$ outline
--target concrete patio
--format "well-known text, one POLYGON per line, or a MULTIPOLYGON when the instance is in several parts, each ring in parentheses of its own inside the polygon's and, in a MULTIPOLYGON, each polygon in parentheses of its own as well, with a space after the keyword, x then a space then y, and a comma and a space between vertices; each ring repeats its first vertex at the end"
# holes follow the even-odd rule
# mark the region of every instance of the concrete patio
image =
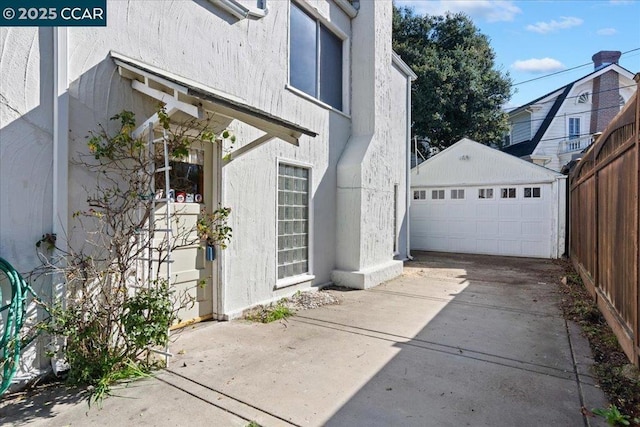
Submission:
POLYGON ((88 406, 81 393, 50 387, 35 395, 0 402, 0 419, 3 425, 87 426, 92 425, 186 425, 245 426, 252 420, 264 426, 568 426, 606 425, 599 419, 583 417, 581 408, 605 407, 607 402, 589 374, 590 351, 577 326, 564 321, 559 308, 557 285, 563 273, 558 265, 548 260, 428 253, 418 253, 415 260, 405 264, 404 276, 367 291, 336 291, 343 303, 300 312, 294 318, 265 325, 240 321, 202 324, 182 332, 170 348, 175 354, 168 369, 151 378, 115 389, 116 396, 105 399, 102 409, 88 406))

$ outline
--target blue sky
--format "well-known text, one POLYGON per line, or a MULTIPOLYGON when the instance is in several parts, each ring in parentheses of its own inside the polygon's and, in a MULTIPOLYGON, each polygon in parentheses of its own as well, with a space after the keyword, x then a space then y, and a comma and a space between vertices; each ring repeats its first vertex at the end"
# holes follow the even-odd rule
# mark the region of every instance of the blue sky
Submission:
POLYGON ((622 55, 619 64, 633 73, 640 72, 640 0, 557 0, 553 1, 541 0, 395 0, 396 5, 413 7, 417 13, 434 15, 443 14, 447 11, 467 13, 483 34, 487 35, 496 54, 496 67, 510 74, 516 91, 511 98, 510 106, 521 105, 562 86, 587 74, 593 70, 592 55, 600 50, 634 51, 622 55), (589 63, 588 65, 553 76, 522 84, 518 83, 589 63))

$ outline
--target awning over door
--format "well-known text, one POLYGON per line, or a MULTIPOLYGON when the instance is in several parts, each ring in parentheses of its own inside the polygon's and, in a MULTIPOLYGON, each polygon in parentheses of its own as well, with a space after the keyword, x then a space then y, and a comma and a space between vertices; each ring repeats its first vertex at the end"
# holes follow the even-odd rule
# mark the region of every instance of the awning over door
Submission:
MULTIPOLYGON (((123 77, 131 80, 133 89, 151 97, 165 104, 168 113, 180 111, 194 117, 204 117, 205 111, 229 120, 238 120, 264 132, 262 136, 236 150, 234 156, 244 153, 274 138, 278 138, 297 146, 299 138, 303 135, 315 137, 317 133, 291 122, 249 105, 237 98, 158 68, 112 51, 111 56, 118 67, 119 74, 123 77)), ((152 117, 139 127, 141 133, 149 124, 157 121, 157 117, 152 117)))

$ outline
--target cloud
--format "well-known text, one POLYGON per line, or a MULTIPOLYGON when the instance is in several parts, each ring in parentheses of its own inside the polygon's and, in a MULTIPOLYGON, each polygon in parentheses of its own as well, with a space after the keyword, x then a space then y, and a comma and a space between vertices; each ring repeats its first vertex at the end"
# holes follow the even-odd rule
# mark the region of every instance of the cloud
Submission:
POLYGON ((560 21, 553 20, 549 22, 538 22, 534 24, 531 24, 526 27, 526 30, 539 33, 544 34, 548 33, 581 25, 583 23, 582 19, 574 17, 561 17, 560 21))
POLYGON ((514 70, 524 72, 539 74, 553 72, 562 70, 566 68, 560 61, 550 58, 546 57, 541 59, 534 58, 525 60, 518 60, 514 62, 511 66, 514 70))
POLYGON ((428 1, 422 0, 396 0, 396 6, 407 6, 415 9, 416 13, 420 14, 437 15, 443 15, 447 12, 455 13, 462 12, 474 19, 483 20, 489 22, 512 21, 517 14, 522 13, 521 9, 514 5, 514 2, 510 0, 432 0, 428 1))
POLYGON ((614 28, 603 28, 598 30, 597 30, 596 34, 602 36, 610 36, 614 35, 618 33, 616 29, 614 28))

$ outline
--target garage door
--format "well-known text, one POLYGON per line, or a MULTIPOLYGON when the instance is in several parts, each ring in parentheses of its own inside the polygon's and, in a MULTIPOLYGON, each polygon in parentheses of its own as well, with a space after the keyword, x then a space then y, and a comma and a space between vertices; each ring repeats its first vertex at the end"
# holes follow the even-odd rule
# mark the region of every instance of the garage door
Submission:
POLYGON ((502 186, 496 187, 412 188, 413 198, 411 208, 411 249, 418 250, 550 258, 552 253, 552 242, 555 237, 553 214, 553 200, 550 184, 540 185, 502 186))

